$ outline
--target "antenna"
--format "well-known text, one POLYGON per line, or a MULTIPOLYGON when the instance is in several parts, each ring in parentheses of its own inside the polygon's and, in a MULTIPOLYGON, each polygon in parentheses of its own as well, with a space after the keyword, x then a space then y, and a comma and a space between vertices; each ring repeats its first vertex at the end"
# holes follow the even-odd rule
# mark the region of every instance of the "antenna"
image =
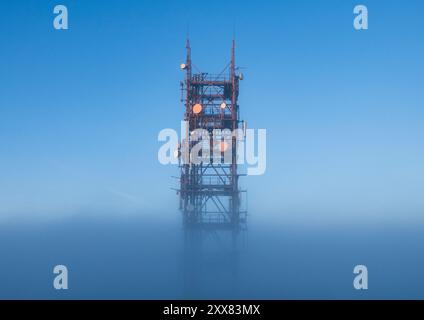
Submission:
POLYGON ((185 67, 187 70, 187 75, 190 79, 191 75, 191 50, 189 37, 187 37, 186 44, 186 60, 185 67))
POLYGON ((231 59, 231 64, 230 69, 231 77, 232 79, 235 75, 235 45, 235 39, 233 38, 232 42, 231 59))

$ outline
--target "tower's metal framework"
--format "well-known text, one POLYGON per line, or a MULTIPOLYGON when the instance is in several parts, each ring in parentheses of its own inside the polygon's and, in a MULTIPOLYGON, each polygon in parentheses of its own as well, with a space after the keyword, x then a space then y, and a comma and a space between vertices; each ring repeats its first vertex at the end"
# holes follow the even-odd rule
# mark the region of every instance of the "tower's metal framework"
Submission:
MULTIPOLYGON (((212 138, 209 141, 211 151, 202 162, 196 164, 192 162, 190 156, 187 157, 188 161, 180 162, 180 208, 183 214, 184 223, 185 227, 198 227, 227 228, 238 231, 244 227, 247 213, 244 205, 245 191, 239 188, 239 178, 242 174, 238 173, 237 156, 239 136, 233 132, 243 132, 244 124, 239 118, 239 107, 238 103, 239 87, 239 81, 243 79, 242 74, 237 74, 237 69, 235 63, 235 43, 233 39, 231 54, 231 61, 219 75, 213 75, 199 71, 193 72, 194 66, 191 59, 191 46, 187 39, 186 50, 186 62, 180 66, 186 73, 184 82, 181 82, 182 100, 185 107, 184 119, 186 124, 185 138, 180 146, 180 159, 183 152, 190 155, 196 142, 191 141, 191 136, 196 129, 206 130, 212 138), (231 160, 227 162, 216 163, 216 155, 212 150, 216 148, 228 147, 223 141, 221 136, 214 136, 214 129, 232 132, 229 142, 231 160)), ((224 157, 224 150, 220 150, 220 156, 224 157)))

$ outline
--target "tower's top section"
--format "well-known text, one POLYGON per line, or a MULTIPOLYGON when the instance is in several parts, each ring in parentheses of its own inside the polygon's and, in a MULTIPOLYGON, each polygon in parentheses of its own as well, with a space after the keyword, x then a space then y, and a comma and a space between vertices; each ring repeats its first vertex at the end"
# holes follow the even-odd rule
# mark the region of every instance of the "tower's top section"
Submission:
POLYGON ((230 60, 225 62, 225 68, 220 72, 216 74, 201 71, 192 61, 190 43, 187 38, 186 47, 186 61, 180 65, 185 74, 185 81, 181 82, 182 101, 185 107, 184 119, 185 123, 185 137, 182 141, 177 152, 181 169, 180 206, 184 214, 185 224, 190 226, 214 228, 230 228, 237 231, 245 221, 247 212, 241 204, 241 195, 243 191, 239 189, 238 182, 239 176, 237 158, 238 143, 243 139, 242 132, 239 128, 240 123, 238 99, 239 91, 239 81, 243 78, 236 67, 235 54, 235 40, 232 41, 230 60))
POLYGON ((222 71, 217 74, 213 74, 201 71, 192 63, 190 40, 186 40, 186 62, 181 64, 181 69, 186 72, 185 81, 181 83, 182 95, 182 100, 185 105, 185 120, 193 119, 193 129, 202 127, 202 122, 204 118, 218 117, 220 120, 213 123, 208 120, 211 127, 234 129, 238 128, 238 113, 239 107, 237 102, 239 93, 239 81, 243 79, 242 73, 238 75, 235 58, 235 51, 236 43, 234 39, 232 40, 231 53, 231 58, 222 71), (222 119, 235 122, 221 122, 222 119))
POLYGON ((242 74, 237 75, 236 72, 237 69, 236 64, 235 53, 236 43, 235 39, 232 40, 231 55, 231 59, 223 71, 216 75, 214 75, 200 71, 192 62, 190 41, 187 37, 186 44, 186 62, 181 64, 181 69, 187 72, 186 81, 200 78, 204 79, 206 77, 212 80, 217 80, 219 79, 228 81, 234 85, 238 80, 244 79, 242 74), (226 77, 225 72, 228 72, 226 77), (193 73, 194 68, 196 71, 193 73))

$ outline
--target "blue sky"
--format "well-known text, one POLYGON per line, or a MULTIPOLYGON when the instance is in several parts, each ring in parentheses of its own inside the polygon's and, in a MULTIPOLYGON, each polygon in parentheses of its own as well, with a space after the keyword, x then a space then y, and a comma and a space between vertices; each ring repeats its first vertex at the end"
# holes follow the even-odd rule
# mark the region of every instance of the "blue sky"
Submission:
POLYGON ((179 174, 176 167, 160 165, 157 159, 158 147, 157 134, 164 128, 178 128, 184 111, 180 101, 179 81, 184 77, 178 67, 185 57, 185 40, 189 29, 194 62, 201 70, 217 73, 228 63, 234 29, 237 43, 237 64, 244 68, 245 79, 241 84, 240 104, 242 116, 251 128, 266 128, 268 133, 267 173, 263 176, 245 178, 243 182, 249 193, 249 208, 255 220, 273 221, 277 217, 307 222, 349 222, 357 220, 422 222, 423 209, 424 156, 423 63, 424 4, 420 1, 360 1, 369 8, 369 31, 353 30, 353 11, 356 1, 289 1, 10 1, 0 2, 0 88, 0 222, 32 216, 58 217, 87 209, 115 212, 131 211, 175 215, 178 198, 171 189, 176 183, 170 176, 179 174), (69 12, 69 31, 53 30, 53 7, 57 4, 67 5, 69 12))

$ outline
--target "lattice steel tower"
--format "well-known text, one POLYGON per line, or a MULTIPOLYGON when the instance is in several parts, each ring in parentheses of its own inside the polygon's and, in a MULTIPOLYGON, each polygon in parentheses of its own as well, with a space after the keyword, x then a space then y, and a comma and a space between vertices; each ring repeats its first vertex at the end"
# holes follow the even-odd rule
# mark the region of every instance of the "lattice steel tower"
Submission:
POLYGON ((245 191, 239 188, 239 177, 244 174, 239 174, 237 161, 239 144, 244 138, 244 122, 239 119, 239 107, 238 103, 239 87, 239 81, 243 79, 243 75, 235 73, 239 70, 235 66, 235 40, 232 44, 231 61, 219 75, 213 75, 199 71, 193 72, 194 66, 191 59, 191 50, 189 40, 187 40, 186 48, 187 52, 186 62, 180 65, 186 73, 184 82, 181 82, 182 100, 185 107, 184 119, 186 124, 185 137, 179 147, 179 154, 181 172, 180 181, 180 208, 183 214, 184 223, 185 227, 198 227, 227 228, 238 230, 243 227, 246 220, 246 209, 244 205, 245 191), (196 164, 190 155, 195 147, 200 140, 202 140, 203 146, 209 145, 210 151, 200 151, 203 161, 196 164), (193 139, 194 132, 203 132, 209 134, 209 140, 202 139, 193 139), (225 158, 230 161, 221 161, 225 158), (187 161, 182 161, 183 157, 187 161))

